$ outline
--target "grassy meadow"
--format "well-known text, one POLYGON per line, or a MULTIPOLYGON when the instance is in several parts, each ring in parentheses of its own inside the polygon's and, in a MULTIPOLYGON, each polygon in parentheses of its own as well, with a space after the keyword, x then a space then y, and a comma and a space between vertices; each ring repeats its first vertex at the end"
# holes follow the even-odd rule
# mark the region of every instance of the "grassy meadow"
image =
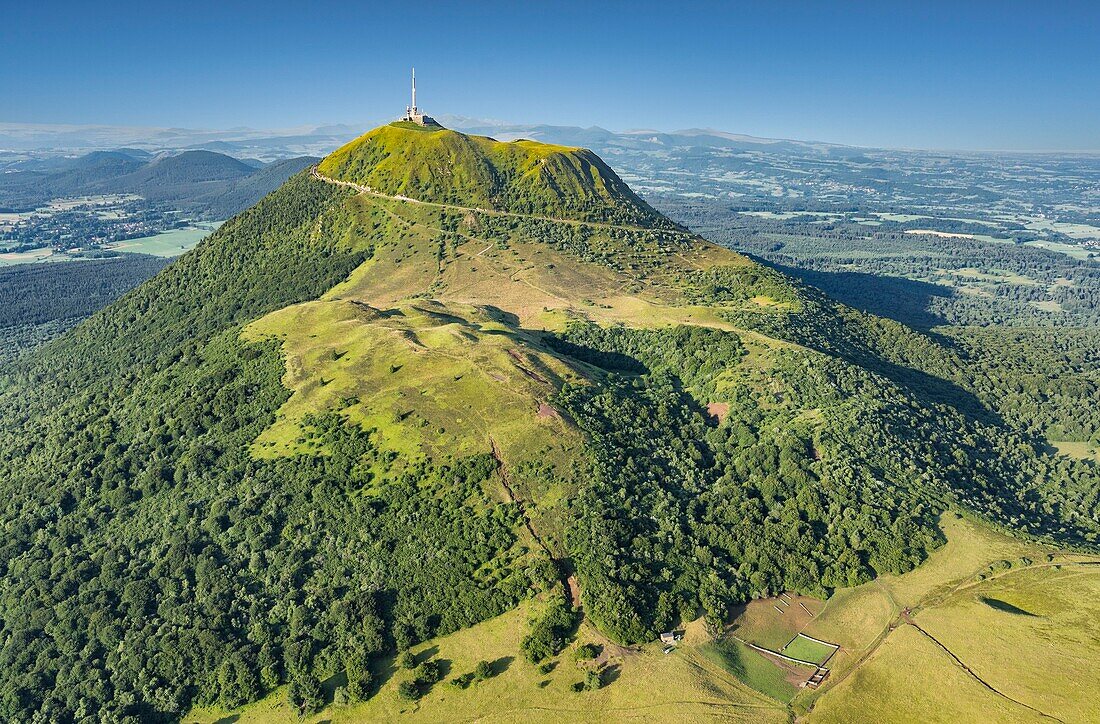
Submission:
POLYGON ((221 222, 199 223, 182 229, 174 229, 149 236, 123 240, 107 245, 112 250, 133 253, 141 253, 165 257, 173 257, 178 256, 192 248, 220 226, 221 222))
MULTIPOLYGON (((428 657, 440 662, 445 677, 417 702, 404 701, 397 693, 398 684, 410 674, 389 665, 375 673, 385 682, 369 702, 343 707, 330 707, 307 722, 424 721, 554 722, 559 721, 693 721, 712 719, 736 722, 787 722, 786 709, 779 703, 749 688, 712 657, 702 654, 698 645, 689 642, 666 656, 657 644, 636 649, 618 648, 585 624, 581 627, 572 646, 553 659, 547 674, 521 657, 519 646, 535 603, 528 603, 502 616, 413 648, 420 661, 428 657), (604 687, 595 691, 573 691, 591 663, 575 661, 573 653, 577 645, 591 642, 603 647, 597 660, 604 668, 604 687), (495 674, 464 689, 449 684, 451 680, 474 669, 478 661, 489 661, 495 674)), ((208 710, 194 711, 182 720, 188 724, 213 724, 227 716, 237 716, 237 724, 297 722, 281 690, 239 712, 208 710)))

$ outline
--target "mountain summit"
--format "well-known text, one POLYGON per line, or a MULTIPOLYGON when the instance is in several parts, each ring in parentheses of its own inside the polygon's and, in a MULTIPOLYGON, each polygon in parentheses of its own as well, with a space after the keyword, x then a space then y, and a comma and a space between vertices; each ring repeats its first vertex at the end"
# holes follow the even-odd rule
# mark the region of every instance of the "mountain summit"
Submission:
MULTIPOLYGON (((786 590, 816 596, 915 567, 943 542, 938 516, 953 506, 1031 534, 1096 543, 1096 470, 1084 464, 1059 487, 1045 483, 1037 446, 984 413, 965 388, 952 351, 900 325, 855 312, 766 267, 681 229, 642 201, 591 151, 524 141, 508 142, 398 122, 374 130, 292 178, 148 282, 0 376, 0 721, 176 721, 193 705, 241 706, 284 686, 290 706, 305 715, 325 705, 321 681, 339 682, 347 699, 371 699, 392 671, 394 653, 525 606, 534 617, 513 652, 536 662, 559 655, 579 617, 615 652, 700 618, 710 632, 723 632, 735 605, 786 590)), ((439 666, 400 675, 404 694, 414 697, 439 679, 439 666)), ((488 694, 477 712, 490 715, 502 701, 488 694)))
POLYGON ((397 122, 375 129, 334 152, 321 163, 318 171, 331 178, 367 186, 382 193, 407 196, 414 199, 521 213, 538 214, 578 220, 655 225, 669 224, 634 193, 596 154, 584 149, 519 140, 505 143, 483 136, 472 136, 435 126, 423 126, 408 122, 397 122))

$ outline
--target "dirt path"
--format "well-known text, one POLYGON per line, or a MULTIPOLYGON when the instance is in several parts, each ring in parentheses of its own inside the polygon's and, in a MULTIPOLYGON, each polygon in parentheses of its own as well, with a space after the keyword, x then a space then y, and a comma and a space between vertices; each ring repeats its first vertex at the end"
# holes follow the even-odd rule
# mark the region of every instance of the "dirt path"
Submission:
MULTIPOLYGON (((899 614, 886 626, 852 664, 839 674, 835 673, 828 686, 821 689, 819 694, 808 706, 807 715, 812 712, 818 698, 826 692, 838 686, 855 672, 875 653, 890 634, 901 625, 911 625, 941 648, 962 668, 985 687, 1002 697, 1036 712, 1047 718, 1062 721, 1057 718, 1014 700, 998 691, 979 677, 945 646, 912 620, 912 616, 921 610, 941 604, 961 591, 1007 576, 1030 570, 1060 566, 1064 568, 1081 566, 1086 567, 1100 565, 1100 561, 1051 561, 1008 569, 978 581, 973 579, 981 569, 968 576, 961 578, 957 583, 946 590, 938 589, 930 592, 923 597, 911 608, 900 607, 889 589, 881 588, 894 606, 901 609, 899 614)), ((826 610, 823 608, 818 617, 826 610)))
POLYGON ((983 679, 944 644, 916 623, 908 615, 903 614, 904 622, 911 626, 943 651, 967 674, 982 686, 999 697, 1032 711, 1045 718, 1064 723, 1064 721, 1009 696, 1000 691, 983 679))
POLYGON ((579 226, 588 226, 597 228, 638 232, 652 232, 671 233, 695 239, 702 238, 691 232, 678 229, 655 229, 632 225, 626 225, 542 216, 539 215, 463 206, 455 204, 425 201, 401 195, 391 195, 380 192, 368 186, 324 176, 315 165, 311 172, 314 178, 323 182, 353 189, 361 193, 390 200, 443 209, 476 213, 492 216, 520 218, 579 226))
POLYGON ((554 565, 560 576, 559 581, 566 596, 575 610, 581 611, 580 588, 574 575, 565 576, 562 562, 553 553, 549 547, 535 529, 526 508, 524 501, 515 494, 511 478, 497 444, 491 435, 490 442, 492 455, 495 461, 509 502, 516 504, 520 511, 524 522, 524 526, 533 540, 554 565))

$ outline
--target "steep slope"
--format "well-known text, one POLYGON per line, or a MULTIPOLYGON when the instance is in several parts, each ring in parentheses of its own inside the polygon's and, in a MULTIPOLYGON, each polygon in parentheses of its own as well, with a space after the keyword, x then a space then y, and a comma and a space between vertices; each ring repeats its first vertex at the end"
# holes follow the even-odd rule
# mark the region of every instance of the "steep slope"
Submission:
POLYGON ((393 123, 374 130, 335 151, 320 164, 320 172, 335 179, 361 184, 391 195, 403 195, 422 200, 525 213, 533 213, 574 219, 672 226, 634 194, 597 155, 585 149, 556 146, 522 140, 502 144, 487 137, 471 136, 442 128, 418 126, 410 123, 393 123))
MULTIPOLYGON (((738 254, 719 248, 657 216, 590 152, 480 138, 395 124, 371 132, 288 182, 147 283, 4 374, 0 398, 0 719, 171 719, 193 704, 240 705, 285 682, 291 705, 306 713, 322 705, 321 679, 338 677, 354 699, 373 695, 387 654, 491 618, 538 594, 569 619, 567 596, 578 595, 588 621, 619 643, 643 641, 701 612, 718 627, 735 603, 785 589, 814 594, 912 568, 940 543, 936 515, 953 504, 1048 537, 1096 543, 1096 468, 1083 464, 1052 485, 1033 442, 1006 428, 951 378, 952 353, 900 325, 854 313, 738 254)), ((560 624, 539 623, 523 645, 533 660, 561 649, 560 624)))

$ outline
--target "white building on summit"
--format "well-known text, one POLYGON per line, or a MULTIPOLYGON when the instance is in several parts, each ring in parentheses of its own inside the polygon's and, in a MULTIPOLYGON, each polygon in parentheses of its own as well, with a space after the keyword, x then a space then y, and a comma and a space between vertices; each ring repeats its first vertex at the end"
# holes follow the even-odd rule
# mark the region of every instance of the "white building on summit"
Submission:
POLYGON ((400 120, 424 126, 431 125, 439 125, 435 120, 419 111, 416 104, 415 68, 412 68, 412 88, 411 105, 407 106, 405 116, 400 120))

